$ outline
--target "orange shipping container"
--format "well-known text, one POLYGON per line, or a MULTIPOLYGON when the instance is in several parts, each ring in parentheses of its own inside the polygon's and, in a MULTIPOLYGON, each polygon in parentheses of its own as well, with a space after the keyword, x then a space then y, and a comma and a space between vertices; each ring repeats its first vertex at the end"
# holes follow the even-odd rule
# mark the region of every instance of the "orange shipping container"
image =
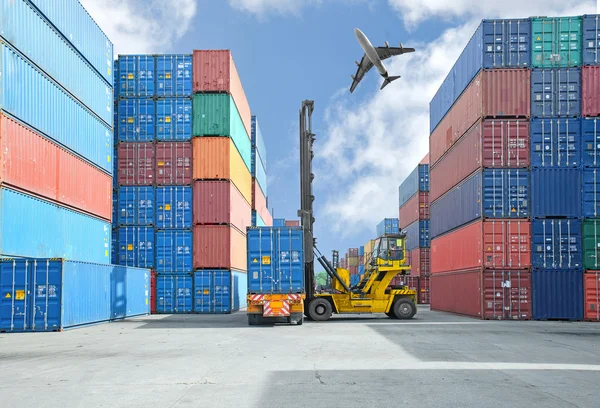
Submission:
POLYGON ((584 275, 584 319, 588 321, 600 321, 600 271, 587 271, 584 275))
POLYGON ((227 137, 195 137, 192 142, 193 148, 193 176, 194 180, 210 179, 215 180, 231 180, 242 194, 248 203, 252 203, 252 178, 250 173, 244 163, 232 140, 227 137))
POLYGON ((112 178, 107 174, 63 148, 53 143, 26 127, 4 115, 0 114, 0 184, 4 184, 53 201, 58 203, 101 218, 110 221, 112 213, 112 178))
POLYGON ((246 235, 239 231, 237 228, 225 225, 196 225, 193 230, 193 267, 203 269, 235 269, 243 271, 247 271, 247 258, 246 235))
POLYGON ((245 127, 248 137, 251 138, 251 110, 236 67, 230 50, 195 50, 193 53, 193 89, 194 93, 203 92, 227 92, 232 96, 245 127))

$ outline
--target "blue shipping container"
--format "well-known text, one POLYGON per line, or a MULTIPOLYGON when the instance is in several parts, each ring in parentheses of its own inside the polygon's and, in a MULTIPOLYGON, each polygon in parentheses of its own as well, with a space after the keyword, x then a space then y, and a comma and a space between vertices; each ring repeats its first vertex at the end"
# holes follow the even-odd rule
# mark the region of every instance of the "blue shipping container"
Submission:
POLYGON ((267 226, 266 225, 266 224, 260 215, 254 210, 252 210, 252 226, 263 227, 267 226))
POLYGON ((252 177, 256 179, 261 190, 263 195, 267 196, 267 177, 266 170, 257 154, 256 148, 254 146, 252 149, 251 164, 251 173, 252 177))
POLYGON ((131 99, 122 99, 118 101, 118 141, 125 142, 148 142, 155 140, 155 128, 156 106, 154 101, 150 99, 144 99, 135 98, 131 99))
POLYGON ((86 261, 105 264, 110 263, 111 224, 96 218, 80 213, 41 199, 6 188, 0 188, 0 254, 13 257, 63 258, 71 260, 86 261))
POLYGON ((594 168, 584 168, 582 172, 582 218, 600 218, 600 169, 594 168))
POLYGON ((360 281, 360 275, 350 275, 350 285, 353 286, 357 285, 360 281))
POLYGON ((23 58, 11 48, 2 43, 0 53, 0 109, 10 114, 31 127, 81 156, 112 175, 112 167, 111 159, 113 148, 113 137, 112 128, 97 117, 61 87, 23 58))
POLYGON ((401 207, 413 196, 418 192, 429 192, 429 164, 420 164, 413 170, 401 184, 399 188, 399 207, 401 207))
POLYGON ((248 293, 304 293, 304 287, 303 230, 298 227, 259 227, 247 229, 248 279, 248 293))
POLYGON ((583 15, 583 22, 583 63, 585 65, 600 65, 600 56, 598 55, 600 50, 600 26, 599 15, 583 15))
POLYGON ((192 97, 192 55, 178 55, 168 54, 166 55, 160 55, 156 56, 156 96, 161 97, 192 97))
POLYGON ((273 221, 273 226, 276 227, 284 227, 285 225, 285 219, 281 218, 274 218, 273 221))
POLYGON ((581 119, 577 118, 549 118, 545 119, 531 119, 531 167, 579 167, 581 158, 581 119))
POLYGON ((528 68, 531 64, 531 21, 528 19, 500 20, 483 20, 466 46, 430 103, 430 134, 434 130, 450 108, 482 68, 528 68))
POLYGON ((119 246, 118 239, 118 229, 112 229, 111 242, 111 259, 110 263, 114 265, 118 265, 119 264, 118 255, 118 250, 119 246))
POLYGON ((360 275, 364 274, 365 270, 365 265, 359 265, 358 268, 358 275, 360 275))
POLYGON ((155 58, 150 55, 120 55, 118 59, 119 63, 118 72, 119 70, 119 89, 115 92, 120 98, 133 97, 153 97, 155 93, 155 58))
POLYGON ((532 209, 531 213, 533 217, 567 217, 580 218, 582 209, 581 204, 581 170, 568 168, 536 168, 531 170, 531 193, 532 209))
POLYGON ((126 227, 120 227, 118 231, 119 249, 119 264, 122 265, 154 269, 155 261, 155 238, 154 229, 150 227, 136 227, 128 226, 126 227))
POLYGON ((364 256, 365 251, 364 250, 364 246, 360 246, 359 249, 359 256, 364 256))
POLYGON ((17 0, 8 5, 3 3, 0 15, 1 36, 85 105, 112 128, 113 112, 113 97, 112 82, 107 82, 52 26, 48 21, 35 11, 33 7, 24 0, 17 0))
POLYGON ((568 320, 583 320, 584 316, 583 273, 582 269, 568 270, 532 270, 532 292, 533 320, 557 319, 568 320))
POLYGON ((16 332, 43 331, 58 331, 69 328, 149 314, 150 270, 56 259, 22 258, 20 259, 0 259, 0 331, 16 332))
POLYGON ((559 69, 533 69, 531 72, 531 116, 534 117, 546 118, 551 117, 574 117, 581 114, 582 95, 581 80, 581 68, 561 68, 559 69))
POLYGON ((193 307, 193 280, 191 274, 185 275, 170 275, 160 274, 156 276, 156 313, 171 314, 192 313, 193 307))
POLYGON ((404 229, 406 233, 406 250, 409 251, 418 248, 430 248, 430 238, 429 234, 430 224, 430 220, 423 220, 421 221, 416 221, 411 224, 404 229))
POLYGON ((192 269, 192 253, 193 249, 192 242, 192 231, 188 230, 161 230, 156 232, 156 269, 157 273, 179 274, 191 273, 192 269))
POLYGON ((113 45, 97 24, 81 4, 78 0, 56 0, 52 1, 42 0, 27 0, 34 4, 44 15, 81 54, 105 79, 108 83, 112 83, 113 79, 113 74, 111 69, 113 61, 113 45))
POLYGON ((157 228, 162 229, 178 228, 179 229, 192 227, 192 203, 193 197, 192 188, 188 186, 166 186, 156 188, 156 224, 157 228))
POLYGON ((192 99, 174 98, 169 99, 160 99, 156 101, 156 138, 160 141, 187 141, 191 139, 192 135, 192 99))
POLYGON ((537 269, 573 269, 582 267, 582 262, 581 221, 577 220, 561 219, 534 219, 532 222, 532 266, 537 269))
POLYGON ((247 278, 245 273, 227 270, 203 270, 194 272, 194 312, 204 314, 218 314, 231 313, 247 306, 247 278))
POLYGON ((386 234, 399 234, 399 222, 398 218, 385 218, 377 225, 376 230, 377 237, 380 237, 386 234))
POLYGON ((254 115, 251 119, 251 142, 252 146, 256 147, 258 151, 258 154, 262 162, 265 169, 267 168, 267 153, 266 148, 262 134, 259 126, 257 117, 254 115))
POLYGON ((593 167, 600 166, 600 119, 596 118, 581 118, 582 127, 581 125, 582 149, 582 157, 581 161, 583 166, 588 167, 593 167))
POLYGON ((118 191, 118 204, 116 224, 121 226, 130 225, 147 226, 155 224, 155 191, 154 187, 148 186, 143 186, 139 187, 133 186, 121 186, 118 191))

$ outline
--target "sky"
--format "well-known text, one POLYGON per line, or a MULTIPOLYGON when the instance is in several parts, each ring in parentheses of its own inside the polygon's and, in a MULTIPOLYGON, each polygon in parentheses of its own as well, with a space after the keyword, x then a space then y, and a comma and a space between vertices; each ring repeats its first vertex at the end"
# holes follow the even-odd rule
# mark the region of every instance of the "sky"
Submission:
POLYGON ((357 247, 375 237, 375 226, 385 217, 398 217, 398 186, 428 152, 429 102, 482 19, 592 14, 597 12, 596 0, 248 0, 111 0, 80 0, 114 44, 116 54, 148 53, 190 53, 195 49, 227 49, 231 50, 253 113, 257 118, 266 144, 269 206, 276 218, 296 218, 299 205, 299 110, 304 99, 314 100, 313 130, 316 134, 314 168, 315 234, 320 251, 328 255, 333 248, 345 253, 349 247, 357 247), (391 75, 402 75, 400 79, 379 92, 382 79, 374 68, 366 75, 352 95, 349 91, 356 64, 364 55, 352 30, 359 27, 376 47, 388 41, 391 46, 402 45, 415 48, 417 52, 388 59, 385 63, 391 75))

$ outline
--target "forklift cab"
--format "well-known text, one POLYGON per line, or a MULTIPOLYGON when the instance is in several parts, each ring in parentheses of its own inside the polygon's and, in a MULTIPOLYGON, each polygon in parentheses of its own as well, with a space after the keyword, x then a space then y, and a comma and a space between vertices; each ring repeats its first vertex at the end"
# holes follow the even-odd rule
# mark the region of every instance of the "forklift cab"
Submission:
POLYGON ((374 267, 400 267, 406 263, 405 248, 405 243, 406 237, 403 235, 391 235, 385 236, 376 239, 373 249, 373 256, 370 264, 374 267))

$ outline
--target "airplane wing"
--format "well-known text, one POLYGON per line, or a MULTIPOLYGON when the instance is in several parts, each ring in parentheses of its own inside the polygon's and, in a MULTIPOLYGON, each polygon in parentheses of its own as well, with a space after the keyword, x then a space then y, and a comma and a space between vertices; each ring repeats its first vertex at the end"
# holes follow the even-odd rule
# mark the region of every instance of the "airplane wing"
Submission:
POLYGON ((353 78, 353 82, 351 86, 350 90, 351 94, 355 89, 358 84, 362 79, 367 72, 373 67, 373 64, 367 56, 363 54, 363 57, 359 65, 356 73, 353 78))
POLYGON ((393 56, 401 55, 406 53, 415 52, 415 48, 408 48, 402 47, 404 48, 396 47, 376 47, 375 49, 377 52, 381 60, 384 60, 393 56))

